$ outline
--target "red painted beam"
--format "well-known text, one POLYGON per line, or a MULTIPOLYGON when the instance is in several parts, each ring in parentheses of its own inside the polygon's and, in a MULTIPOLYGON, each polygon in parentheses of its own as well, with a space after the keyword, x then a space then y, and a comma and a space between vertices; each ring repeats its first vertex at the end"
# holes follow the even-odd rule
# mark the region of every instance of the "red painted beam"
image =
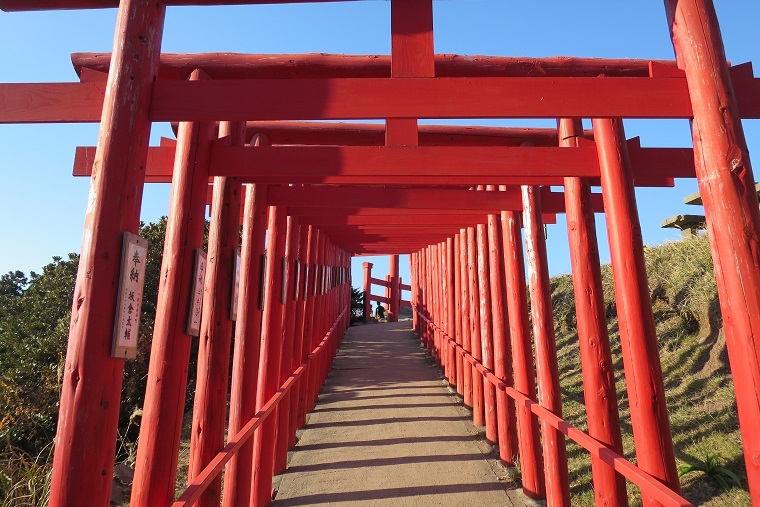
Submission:
POLYGON ((92 123, 100 121, 105 94, 105 82, 88 82, 86 83, 0 83, 0 123, 74 123, 87 122, 92 123))
MULTIPOLYGON (((400 118, 545 118, 568 117, 692 118, 692 110, 684 78, 430 78, 259 80, 213 81, 204 82, 157 81, 154 86, 151 110, 151 121, 286 120, 330 120, 400 118)), ((104 82, 79 83, 0 83, 0 123, 74 123, 99 121, 105 90, 104 82)), ((735 79, 734 85, 740 116, 745 119, 760 119, 760 78, 735 79)))
POLYGON ((483 210, 500 210, 506 207, 521 205, 521 198, 518 191, 493 192, 482 194, 467 190, 431 189, 406 189, 347 187, 326 187, 272 187, 268 195, 270 205, 289 206, 293 205, 323 207, 331 207, 337 203, 342 207, 380 207, 418 209, 437 209, 443 207, 445 203, 450 203, 458 209, 483 210))
MULTIPOLYGON (((319 147, 296 146, 261 148, 234 147, 217 144, 212 149, 212 174, 220 176, 238 176, 255 181, 273 178, 270 182, 298 182, 297 177, 356 176, 372 176, 378 181, 390 176, 407 177, 418 175, 430 177, 455 176, 477 182, 486 177, 562 177, 566 176, 599 177, 599 167, 593 142, 589 142, 585 146, 569 151, 558 147, 469 147, 455 146, 419 147, 319 147)), ((632 146, 633 160, 639 176, 695 177, 692 149, 687 148, 643 148, 632 146)))
MULTIPOLYGON (((377 78, 232 80, 200 82, 157 81, 153 96, 152 119, 158 121, 206 120, 215 121, 222 119, 267 120, 422 118, 554 118, 560 116, 612 116, 630 118, 690 118, 692 114, 685 78, 595 78, 575 77, 550 79, 524 77, 517 78, 377 78)), ((751 79, 736 89, 740 104, 747 98, 747 108, 741 116, 756 119, 760 114, 760 99, 752 96, 760 87, 758 79, 751 79)))
MULTIPOLYGON (((353 55, 316 53, 308 54, 247 54, 225 53, 175 54, 163 53, 160 58, 159 79, 184 80, 195 68, 200 68, 213 79, 298 78, 338 77, 351 78, 382 78, 391 76, 391 59, 389 55, 353 55)), ((619 77, 649 77, 649 60, 560 57, 542 58, 499 56, 434 54, 435 75, 439 77, 560 77, 564 76, 595 77, 601 74, 619 77)), ((111 53, 73 53, 71 59, 78 76, 85 69, 108 73, 111 53)), ((656 60, 656 64, 678 71, 674 60, 656 60)))
MULTIPOLYGON (((217 145, 212 149, 211 175, 242 176, 247 181, 270 183, 400 184, 429 184, 433 174, 437 185, 450 184, 470 185, 479 183, 562 185, 566 176, 599 178, 599 167, 594 142, 588 142, 575 150, 566 150, 556 147, 475 147, 470 146, 400 147, 291 146, 246 148, 217 145)), ((642 148, 636 137, 628 142, 636 181, 669 187, 671 178, 695 177, 693 152, 692 148, 642 148)), ((146 182, 170 182, 173 168, 175 148, 170 146, 150 148, 146 173, 146 182)), ((73 172, 74 176, 90 176, 96 147, 77 147, 73 172)))
MULTIPOLYGON (((326 187, 273 187, 268 194, 270 205, 290 206, 299 204, 311 207, 330 207, 337 202, 341 206, 358 207, 363 204, 373 208, 418 209, 442 209, 445 203, 450 203, 459 210, 476 210, 496 212, 503 210, 521 210, 522 202, 519 191, 509 190, 479 194, 468 190, 444 189, 344 187, 326 187)), ((564 210, 563 193, 543 192, 549 202, 551 212, 564 210)), ((601 213, 601 196, 595 199, 595 206, 601 213)))
MULTIPOLYGON (((113 8, 118 6, 118 0, 0 0, 0 9, 7 12, 20 11, 59 10, 113 8)), ((304 3, 312 3, 332 1, 356 1, 354 0, 168 0, 162 3, 169 6, 189 6, 198 5, 203 6, 226 5, 269 4, 304 3)))
MULTIPOLYGON (((374 208, 342 207, 331 208, 323 207, 288 207, 289 214, 305 217, 343 217, 347 216, 362 217, 389 217, 410 216, 409 212, 405 209, 385 208, 374 208)), ((466 216, 478 219, 487 213, 471 210, 449 209, 439 208, 437 209, 423 209, 415 210, 414 216, 426 219, 440 215, 451 216, 466 216)))
MULTIPOLYGON (((381 146, 385 144, 385 124, 358 124, 354 123, 278 121, 272 122, 248 122, 248 132, 250 136, 260 133, 271 139, 273 145, 341 145, 364 146, 381 146)), ((418 125, 418 142, 422 146, 517 146, 526 141, 530 141, 536 146, 556 146, 558 141, 555 129, 443 125, 418 125)))
POLYGON ((299 216, 300 223, 320 226, 384 226, 401 227, 405 226, 420 227, 439 225, 456 225, 462 227, 487 220, 487 215, 483 214, 473 215, 411 215, 407 212, 406 214, 379 216, 299 216))
POLYGON ((479 78, 327 78, 317 79, 220 80, 206 82, 158 81, 155 85, 151 118, 156 121, 266 120, 420 118, 487 118, 502 117, 529 118, 567 116, 613 116, 639 118, 689 118, 692 114, 685 79, 666 78, 479 78))

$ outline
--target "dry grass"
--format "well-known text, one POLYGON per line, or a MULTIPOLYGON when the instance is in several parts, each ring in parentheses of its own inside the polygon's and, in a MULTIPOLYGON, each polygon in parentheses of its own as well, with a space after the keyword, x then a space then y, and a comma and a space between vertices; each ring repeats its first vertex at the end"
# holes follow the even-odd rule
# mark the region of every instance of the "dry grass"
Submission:
POLYGON ((0 507, 34 507, 47 505, 50 492, 50 483, 52 467, 52 454, 49 446, 44 449, 35 457, 29 455, 23 451, 8 445, 0 451, 0 507))
MULTIPOLYGON (((718 455, 725 466, 737 474, 746 489, 746 479, 732 383, 726 357, 725 344, 717 311, 717 294, 707 238, 702 237, 646 249, 646 259, 660 348, 660 356, 678 465, 705 459, 708 454, 718 455)), ((578 340, 575 330, 574 301, 571 277, 565 276, 552 279, 552 287, 564 416, 570 423, 582 429, 586 429, 578 340)), ((603 280, 621 421, 625 457, 635 463, 635 455, 614 304, 614 294, 610 266, 603 266, 603 280)), ((683 495, 697 505, 720 506, 747 505, 751 503, 747 490, 735 488, 725 492, 703 474, 693 473, 682 478, 683 495)), ((567 442, 573 505, 592 506, 594 502, 588 454, 573 442, 567 442)), ((628 491, 632 507, 641 504, 638 489, 629 483, 628 491)))

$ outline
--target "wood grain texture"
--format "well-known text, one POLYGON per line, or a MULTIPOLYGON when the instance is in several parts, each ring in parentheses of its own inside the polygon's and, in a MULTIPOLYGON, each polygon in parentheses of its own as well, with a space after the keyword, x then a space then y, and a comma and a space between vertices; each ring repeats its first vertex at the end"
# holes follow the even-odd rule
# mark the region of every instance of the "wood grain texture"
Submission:
MULTIPOLYGON (((531 349, 522 240, 520 213, 512 211, 505 211, 500 214, 504 249, 505 276, 507 291, 507 304, 509 319, 510 344, 512 353, 514 382, 514 388, 532 400, 536 398, 534 364, 531 349)), ((546 497, 544 475, 540 472, 544 469, 540 445, 538 425, 525 406, 517 406, 517 422, 519 450, 523 492, 532 499, 542 499, 546 497)))
MULTIPOLYGON (((258 411, 273 396, 279 387, 280 367, 282 352, 283 308, 281 297, 283 283, 281 268, 285 254, 286 232, 286 210, 280 207, 270 206, 267 231, 266 247, 267 257, 265 276, 265 291, 259 364, 256 403, 258 411)), ((271 501, 271 491, 275 448, 276 412, 263 423, 254 435, 253 481, 251 493, 250 504, 256 506, 267 506, 271 501)))
POLYGON ((734 383, 749 489, 753 504, 760 504, 760 435, 756 430, 760 425, 760 289, 760 219, 752 169, 740 117, 743 79, 732 79, 725 64, 725 52, 716 13, 712 2, 699 0, 664 1, 679 67, 684 69, 693 103, 694 121, 692 125, 699 187, 702 195, 718 289, 720 306, 725 326, 727 347, 734 383))
MULTIPOLYGON (((233 323, 231 313, 235 266, 239 244, 240 207, 242 200, 242 188, 239 180, 233 177, 219 177, 214 180, 213 205, 210 220, 206 277, 197 364, 198 364, 191 433, 188 479, 192 481, 209 464, 224 445, 227 423, 226 412, 233 323)), ((221 477, 206 490, 198 504, 202 506, 218 506, 221 499, 221 477)), ((223 124, 220 135, 231 135, 235 144, 243 144, 243 126, 239 123, 223 124)))
MULTIPOLYGON (((607 225, 622 353, 638 465, 646 472, 661 480, 679 494, 680 489, 664 392, 658 345, 644 259, 643 244, 630 168, 626 151, 622 121, 610 119, 593 119, 602 173, 602 187, 605 204, 607 225)), ((645 498, 645 504, 657 505, 650 499, 645 498)))
MULTIPOLYGON (((108 92, 102 102, 101 128, 85 218, 82 247, 73 299, 70 329, 63 376, 49 502, 53 506, 76 505, 107 505, 110 501, 124 360, 110 357, 110 338, 113 334, 123 237, 124 232, 138 233, 145 163, 151 126, 148 116, 152 88, 157 68, 163 30, 164 7, 145 0, 123 0, 118 11, 115 32, 120 42, 115 43, 114 67, 108 78, 108 92)), ((6 111, 6 97, 1 96, 0 111, 6 111)))
MULTIPOLYGON (((146 423, 141 425, 131 503, 137 506, 169 504, 174 498, 180 440, 185 405, 176 401, 185 399, 192 338, 187 333, 186 325, 192 284, 195 250, 203 247, 203 243, 210 148, 213 132, 211 124, 183 123, 180 127, 174 165, 174 173, 167 222, 158 299, 143 413, 146 423)), ((202 72, 194 72, 192 79, 203 79, 202 72)))
MULTIPOLYGON (((235 334, 230 394, 230 411, 228 427, 228 434, 237 434, 256 414, 256 396, 258 375, 262 314, 261 295, 262 258, 265 253, 265 240, 268 209, 266 195, 268 189, 266 185, 249 185, 245 190, 241 252, 239 309, 235 329, 235 334)), ((249 439, 231 460, 227 467, 224 484, 223 499, 223 507, 243 507, 249 505, 252 473, 253 439, 249 439)))
MULTIPOLYGON (((566 214, 574 293, 581 296, 575 298, 576 317, 588 431, 589 435, 603 443, 619 454, 623 453, 617 398, 604 299, 594 214, 591 208, 589 181, 579 178, 567 178, 565 184, 566 214)), ((624 479, 598 458, 592 457, 591 462, 595 501, 599 505, 627 507, 628 501, 624 479)), ((584 136, 580 119, 563 119, 558 122, 560 134, 560 146, 574 148, 578 145, 578 138, 584 136)))
MULTIPOLYGON (((493 370, 495 375, 509 385, 513 385, 512 364, 512 358, 509 342, 508 318, 505 292, 506 286, 504 266, 504 255, 502 235, 499 214, 489 214, 487 221, 487 238, 491 311, 493 330, 493 370)), ((496 390, 499 456, 502 464, 513 467, 518 451, 514 403, 503 391, 496 390)), ((494 191, 495 187, 488 186, 487 191, 494 191)))
MULTIPOLYGON (((523 217, 525 233, 527 277, 530 295, 531 320, 533 331, 538 386, 538 403, 562 418, 562 406, 552 308, 548 261, 544 231, 544 225, 541 221, 541 200, 538 188, 529 186, 522 186, 523 217)), ((570 507, 570 495, 566 446, 564 436, 542 420, 541 427, 546 489, 547 505, 570 507)))
MULTIPOLYGON (((391 55, 355 55, 318 53, 306 54, 264 54, 208 53, 180 54, 162 53, 159 71, 159 79, 184 79, 196 68, 201 69, 214 79, 289 78, 297 79, 327 77, 382 78, 391 76, 391 55)), ((659 60, 556 57, 545 58, 475 55, 437 54, 433 56, 435 69, 431 69, 429 61, 418 61, 431 58, 419 50, 417 55, 413 55, 407 77, 413 77, 412 72, 417 61, 419 72, 429 76, 452 77, 596 77, 602 74, 612 77, 650 77, 650 67, 653 63, 657 68, 678 72, 675 60, 659 60)), ((110 53, 73 53, 71 57, 74 68, 79 76, 85 70, 107 73, 110 62, 110 53)), ((432 44, 432 36, 422 32, 417 35, 423 48, 432 44)), ((428 19, 421 21, 432 28, 429 16, 422 16, 428 19)), ((396 65, 401 66, 397 58, 396 65)), ((398 69, 400 78, 402 69, 398 69)))

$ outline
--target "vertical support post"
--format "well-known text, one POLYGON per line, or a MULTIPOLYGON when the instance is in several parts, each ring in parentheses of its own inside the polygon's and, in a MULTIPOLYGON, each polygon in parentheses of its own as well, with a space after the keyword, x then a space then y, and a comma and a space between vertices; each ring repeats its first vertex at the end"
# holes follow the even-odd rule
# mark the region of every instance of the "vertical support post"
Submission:
MULTIPOLYGON (((294 370, 293 360, 296 355, 295 350, 295 309, 296 303, 294 298, 296 279, 296 265, 300 247, 300 227, 297 217, 287 216, 286 250, 283 269, 284 275, 282 291, 282 299, 286 301, 283 310, 283 350, 280 369, 279 384, 283 384, 294 370)), ((277 413, 276 447, 274 473, 280 475, 287 467, 287 455, 290 438, 289 434, 291 413, 290 408, 291 392, 288 392, 278 406, 277 413)))
MULTIPOLYGON (((508 321, 505 292, 504 255, 502 236, 498 215, 492 214, 488 217, 487 231, 488 235, 488 247, 489 277, 491 297, 491 311, 493 326, 493 338, 494 374, 507 385, 513 385, 512 370, 512 359, 508 341, 509 337, 508 321)), ((496 390, 498 439, 500 459, 505 466, 514 466, 517 453, 517 434, 514 402, 504 391, 496 390)), ((486 190, 493 191, 496 187, 490 186, 486 190)))
MULTIPOLYGON (((467 260, 469 291, 470 325, 471 354, 478 361, 482 361, 482 345, 480 325, 479 283, 477 269, 477 256, 476 235, 474 227, 467 227, 467 260)), ((472 371, 473 411, 473 424, 477 426, 485 426, 484 385, 484 378, 473 366, 472 371)))
MULTIPOLYGON (((615 452, 622 455, 623 450, 613 367, 603 295, 603 290, 594 216, 590 187, 587 180, 573 177, 565 179, 565 203, 574 293, 583 297, 575 297, 576 316, 588 429, 589 435, 607 445, 615 452)), ((628 502, 624 478, 611 467, 592 455, 591 464, 596 504, 621 507, 627 507, 628 502)), ((560 147, 576 147, 583 130, 580 119, 561 119, 558 124, 560 147)))
MULTIPOLYGON (((226 397, 228 385, 230 350, 233 324, 231 318, 234 270, 238 251, 240 222, 241 186, 240 180, 235 177, 215 177, 214 181, 209 236, 209 247, 199 345, 197 376, 192 425, 188 479, 193 480, 223 447, 226 424, 226 397)), ((241 146, 244 142, 245 123, 222 122, 219 129, 220 136, 231 136, 233 145, 241 146)), ((221 476, 205 491, 198 504, 203 506, 219 505, 221 493, 221 476)))
POLYGON ((389 293, 388 313, 387 318, 388 322, 397 322, 399 313, 400 305, 399 265, 400 261, 398 255, 391 255, 389 259, 390 263, 390 271, 389 278, 390 282, 389 293))
MULTIPOLYGON (((429 261, 430 257, 430 247, 424 247, 421 262, 422 262, 421 266, 423 289, 423 297, 425 314, 428 319, 432 319, 430 284, 430 265, 429 261)), ((424 343, 430 355, 434 357, 433 339, 431 336, 431 331, 432 327, 429 323, 425 323, 424 343)))
POLYGON ((386 321, 389 321, 390 306, 391 294, 391 287, 392 283, 390 274, 385 276, 385 284, 384 295, 386 299, 386 303, 384 305, 385 310, 386 321))
POLYGON ((722 38, 713 2, 709 0, 666 0, 665 5, 678 64, 685 72, 692 104, 694 120, 692 124, 697 178, 704 207, 726 337, 728 354, 733 378, 749 488, 753 504, 760 504, 760 413, 760 268, 760 217, 754 185, 754 178, 742 125, 726 61, 722 38))
MULTIPOLYGON (((463 326, 464 302, 462 296, 462 286, 460 244, 460 235, 458 232, 453 239, 453 259, 452 257, 454 276, 454 307, 455 311, 453 311, 455 339, 457 344, 464 348, 463 335, 463 326)), ((464 371, 463 356, 457 352, 455 356, 456 378, 456 389, 458 395, 464 398, 464 371)))
POLYGON ((414 252, 409 255, 409 259, 411 278, 411 284, 410 301, 413 308, 412 317, 413 329, 419 333, 418 313, 414 309, 418 308, 419 303, 417 291, 418 284, 417 259, 418 253, 414 252))
MULTIPOLYGON (((325 330, 323 326, 324 320, 325 302, 325 298, 324 294, 326 238, 324 233, 319 233, 315 256, 315 297, 313 321, 312 348, 316 347, 322 338, 325 330)), ((323 358, 327 353, 323 353, 319 358, 315 359, 314 366, 310 372, 309 383, 308 405, 309 410, 313 410, 320 391, 320 384, 323 358)))
POLYGON ((452 386, 454 381, 452 376, 455 372, 450 360, 450 355, 451 347, 444 335, 451 335, 448 324, 449 312, 448 293, 450 292, 446 256, 446 242, 442 241, 438 246, 438 258, 440 282, 439 287, 440 320, 441 334, 440 338, 441 348, 441 361, 444 366, 445 364, 444 375, 452 386))
MULTIPOLYGON (((657 339, 646 273, 642 238, 635 198, 631 168, 626 145, 622 121, 618 119, 593 119, 593 125, 598 151, 603 196, 606 215, 622 352, 638 466, 665 483, 675 491, 680 492, 670 427, 665 399, 657 339)), ((644 495, 644 505, 660 505, 655 500, 644 495)))
POLYGON ((80 260, 73 300, 71 321, 62 388, 51 484, 50 505, 107 505, 110 501, 124 360, 111 357, 111 337, 113 333, 121 258, 123 233, 138 231, 144 175, 150 130, 149 110, 152 86, 157 74, 165 11, 164 3, 144 0, 125 0, 118 6, 112 62, 109 72, 88 202, 80 260))
MULTIPOLYGON (((433 322, 435 318, 435 299, 433 290, 433 286, 434 267, 432 263, 433 256, 432 251, 432 244, 426 248, 425 271, 426 276, 427 310, 428 318, 433 322)), ((437 361, 437 334, 435 329, 431 324, 428 328, 427 342, 429 353, 437 361)))
MULTIPOLYGON (((424 282, 425 278, 423 261, 425 254, 425 249, 422 247, 415 257, 416 263, 417 299, 417 303, 421 313, 426 314, 426 303, 424 291, 424 282)), ((424 319, 418 319, 418 337, 422 345, 425 345, 426 322, 424 319)))
MULTIPOLYGON (((461 287, 461 305, 460 310, 462 319, 461 326, 463 345, 463 349, 472 355, 471 327, 470 324, 471 317, 470 304, 470 289, 468 271, 467 238, 467 229, 462 229, 459 234, 460 254, 459 260, 461 287)), ((469 408, 473 408, 473 379, 474 371, 469 362, 463 359, 463 367, 464 405, 469 408)))
MULTIPOLYGON (((526 238, 527 266, 531 301, 531 308, 538 383, 538 403, 562 418, 562 409, 556 348, 549 282, 549 273, 539 188, 534 186, 522 186, 523 213, 526 238)), ((542 419, 541 424, 547 499, 547 505, 570 506, 570 495, 567 465, 566 445, 564 435, 542 419)))
MULTIPOLYGON (((306 304, 304 316, 304 337, 306 354, 310 353, 313 348, 314 337, 315 333, 314 328, 314 322, 316 295, 316 267, 317 251, 320 233, 314 226, 309 226, 309 242, 307 248, 307 256, 305 290, 306 304)), ((315 361, 310 361, 307 365, 307 369, 302 375, 302 379, 299 391, 299 401, 302 405, 299 409, 299 419, 305 425, 305 417, 310 409, 310 381, 315 365, 315 361)))
MULTIPOLYGON (((482 363, 487 369, 494 371, 493 334, 491 308, 490 275, 488 261, 488 241, 486 224, 478 224, 476 228, 477 256, 477 267, 480 313, 480 321, 482 356, 482 363)), ((484 379, 484 403, 486 430, 486 440, 493 445, 498 443, 497 413, 496 406, 496 391, 494 385, 484 379)), ((485 190, 483 186, 477 190, 485 190)))
POLYGON ((437 361, 443 370, 445 375, 446 369, 443 339, 441 335, 441 325, 443 309, 441 301, 441 287, 442 279, 440 269, 440 244, 434 244, 430 246, 431 254, 431 259, 432 273, 431 280, 432 312, 433 322, 437 325, 434 328, 434 341, 437 361))
MULTIPOLYGON (((256 393, 257 389, 262 317, 261 302, 264 295, 260 293, 267 220, 267 185, 246 185, 244 207, 240 275, 240 292, 235 334, 230 401, 230 410, 228 435, 233 436, 256 415, 256 393)), ((253 440, 249 439, 230 460, 225 473, 223 503, 224 507, 243 507, 249 505, 252 472, 253 440)))
POLYGON ((371 316, 371 304, 370 300, 371 288, 371 272, 373 264, 369 262, 362 262, 364 276, 363 280, 364 300, 364 322, 368 323, 371 316))
MULTIPOLYGON (((300 244, 298 260, 299 264, 297 285, 295 294, 296 302, 295 325, 295 337, 296 341, 294 349, 296 353, 294 360, 294 369, 307 361, 310 352, 308 348, 310 344, 305 333, 305 320, 306 310, 308 250, 311 245, 311 230, 309 226, 303 225, 301 229, 300 244)), ((301 390, 303 383, 303 374, 292 388, 291 407, 291 419, 289 448, 293 448, 296 443, 296 431, 303 426, 305 422, 302 411, 301 390)))
MULTIPOLYGON (((285 252, 286 210, 280 206, 269 206, 267 242, 267 258, 265 276, 265 293, 262 323, 262 334, 256 402, 257 410, 261 409, 276 392, 279 387, 279 369, 282 351, 282 319, 283 305, 281 299, 283 281, 281 269, 285 252)), ((253 487, 251 493, 251 504, 257 507, 265 506, 271 504, 274 455, 274 442, 276 423, 276 414, 272 413, 254 433, 253 487)))
MULTIPOLYGON (((145 423, 141 425, 131 500, 132 505, 143 507, 158 504, 170 504, 174 497, 184 405, 176 401, 185 399, 188 366, 192 339, 187 333, 187 323, 192 287, 195 250, 203 247, 204 222, 208 185, 208 169, 212 131, 212 124, 181 122, 179 126, 169 211, 161 272, 166 274, 160 281, 152 345, 143 413, 145 423)), ((191 74, 190 80, 202 79, 202 72, 197 70, 191 74)))
MULTIPOLYGON (((455 319, 457 312, 457 306, 455 300, 455 282, 454 243, 453 238, 447 238, 445 246, 445 254, 444 258, 446 263, 447 283, 448 288, 447 295, 447 306, 448 310, 447 315, 447 331, 450 337, 457 339, 455 319)), ((459 371, 456 359, 458 355, 454 346, 449 344, 449 352, 448 361, 451 372, 449 376, 449 383, 456 388, 458 380, 457 376, 459 371)))
MULTIPOLYGON (((434 61, 433 30, 432 0, 391 0, 391 77, 435 77, 434 61)), ((387 119, 386 134, 386 146, 418 146, 418 139, 417 120, 413 118, 387 119)))
MULTIPOLYGON (((501 215, 504 246, 505 275, 507 291, 507 302, 515 389, 531 399, 536 399, 536 392, 528 324, 528 314, 520 216, 516 211, 502 211, 501 215)), ((529 498, 540 499, 545 498, 545 483, 542 472, 543 462, 540 446, 538 424, 527 407, 519 406, 517 412, 518 438, 523 491, 529 498)))

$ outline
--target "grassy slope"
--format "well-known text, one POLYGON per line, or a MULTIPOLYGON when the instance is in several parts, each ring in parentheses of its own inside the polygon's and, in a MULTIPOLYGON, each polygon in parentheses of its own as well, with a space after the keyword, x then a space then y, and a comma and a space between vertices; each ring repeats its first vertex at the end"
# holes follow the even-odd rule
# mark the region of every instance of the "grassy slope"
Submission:
MULTIPOLYGON (((704 460, 708 454, 717 454, 724 465, 738 474, 745 489, 746 482, 733 388, 727 361, 724 338, 717 305, 717 294, 708 244, 705 236, 646 249, 646 259, 660 348, 660 356, 678 465, 704 460)), ((585 411, 575 318, 572 278, 568 275, 553 278, 551 282, 562 392, 564 417, 572 424, 585 430, 585 411)), ((625 456, 635 463, 635 457, 614 302, 611 268, 603 266, 603 281, 622 425, 625 456)), ((737 488, 724 492, 704 474, 694 471, 681 479, 684 496, 697 505, 721 506, 750 504, 748 492, 737 488)), ((594 505, 588 454, 570 441, 568 451, 573 505, 594 505)), ((630 505, 640 505, 637 488, 629 484, 630 505)))

